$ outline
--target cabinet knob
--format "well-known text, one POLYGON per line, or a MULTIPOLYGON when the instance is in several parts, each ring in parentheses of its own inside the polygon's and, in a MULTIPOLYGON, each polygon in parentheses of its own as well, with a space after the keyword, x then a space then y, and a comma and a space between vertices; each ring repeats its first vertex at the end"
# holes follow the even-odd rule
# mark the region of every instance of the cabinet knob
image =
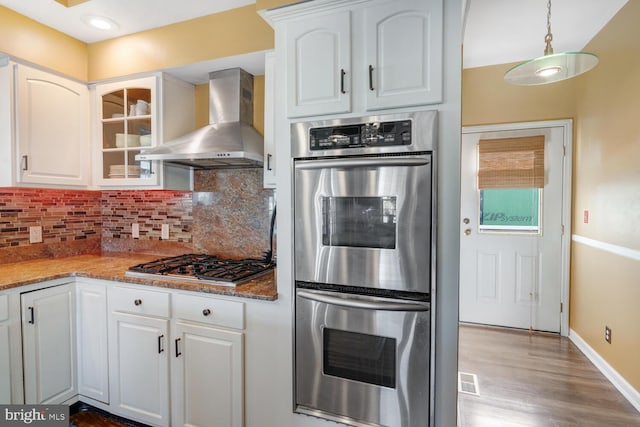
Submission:
POLYGON ((138 306, 142 304, 142 300, 140 299, 135 299, 134 302, 135 305, 138 306))
POLYGON ((207 308, 202 311, 203 316, 209 316, 211 314, 211 310, 207 308))

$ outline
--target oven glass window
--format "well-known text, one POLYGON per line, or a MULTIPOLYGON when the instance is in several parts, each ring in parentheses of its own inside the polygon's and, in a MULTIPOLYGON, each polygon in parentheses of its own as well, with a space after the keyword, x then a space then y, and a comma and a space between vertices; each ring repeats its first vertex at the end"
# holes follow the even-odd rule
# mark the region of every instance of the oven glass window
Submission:
POLYGON ((322 232, 323 246, 338 246, 392 249, 396 248, 397 211, 396 206, 396 197, 323 197, 322 204, 323 228, 322 232))
POLYGON ((328 375, 390 388, 396 388, 396 340, 392 338, 357 333, 327 328, 323 328, 323 372, 328 375))

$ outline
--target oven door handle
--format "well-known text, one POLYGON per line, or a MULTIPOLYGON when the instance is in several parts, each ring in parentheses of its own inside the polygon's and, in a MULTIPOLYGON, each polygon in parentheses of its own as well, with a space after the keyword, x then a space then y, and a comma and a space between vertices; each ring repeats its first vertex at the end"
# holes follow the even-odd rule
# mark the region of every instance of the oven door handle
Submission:
POLYGON ((417 311, 430 311, 430 303, 426 302, 406 302, 401 300, 383 301, 379 298, 371 298, 364 296, 358 296, 358 298, 346 298, 333 296, 326 292, 311 290, 298 290, 297 294, 299 297, 318 302, 346 307, 371 310, 394 311, 410 312, 417 311))
POLYGON ((371 158, 349 159, 314 160, 299 161, 295 163, 295 169, 315 169, 338 168, 382 167, 409 166, 420 166, 430 164, 430 158, 424 157, 413 156, 411 157, 391 157, 371 158))

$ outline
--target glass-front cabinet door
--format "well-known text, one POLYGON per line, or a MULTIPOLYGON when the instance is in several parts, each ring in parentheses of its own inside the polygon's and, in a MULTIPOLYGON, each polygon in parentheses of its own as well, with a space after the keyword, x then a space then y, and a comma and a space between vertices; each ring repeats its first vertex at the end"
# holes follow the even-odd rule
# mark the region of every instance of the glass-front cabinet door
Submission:
POLYGON ((96 139, 101 142, 97 152, 96 177, 101 185, 126 186, 130 185, 145 186, 154 186, 159 184, 155 161, 136 161, 135 157, 142 149, 156 146, 158 119, 155 99, 156 85, 156 77, 149 77, 129 81, 96 85, 96 96, 99 120, 96 139))

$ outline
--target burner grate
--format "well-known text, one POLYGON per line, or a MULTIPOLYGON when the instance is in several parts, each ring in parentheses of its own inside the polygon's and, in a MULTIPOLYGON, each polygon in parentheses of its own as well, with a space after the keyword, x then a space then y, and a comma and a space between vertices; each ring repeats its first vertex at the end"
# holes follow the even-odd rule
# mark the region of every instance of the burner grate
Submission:
POLYGON ((258 259, 248 259, 236 260, 219 258, 215 256, 203 254, 187 254, 178 256, 164 258, 136 265, 129 268, 129 272, 153 276, 158 275, 170 276, 187 279, 192 278, 199 280, 207 280, 228 283, 237 283, 245 281, 269 271, 275 267, 275 261, 268 262, 258 259))

